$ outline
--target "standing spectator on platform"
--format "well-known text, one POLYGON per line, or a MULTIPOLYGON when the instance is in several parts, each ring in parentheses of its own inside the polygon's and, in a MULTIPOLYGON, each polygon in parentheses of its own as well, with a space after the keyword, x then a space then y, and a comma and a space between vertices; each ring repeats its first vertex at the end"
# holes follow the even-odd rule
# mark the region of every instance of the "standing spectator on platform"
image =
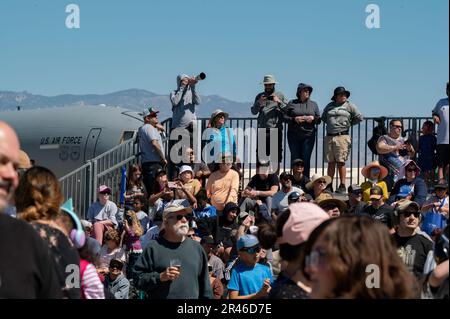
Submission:
POLYGON ((383 200, 387 202, 389 195, 386 182, 383 181, 386 176, 388 175, 388 171, 385 167, 380 165, 378 161, 375 161, 365 166, 361 171, 361 173, 367 180, 361 184, 361 188, 363 192, 363 201, 367 204, 370 200, 370 191, 373 186, 377 186, 381 188, 383 192, 383 200))
POLYGON ((129 297, 130 283, 125 277, 122 271, 124 264, 121 260, 112 259, 109 264, 109 272, 105 279, 105 286, 108 291, 113 295, 115 299, 128 299, 129 297))
POLYGON ((360 186, 356 184, 353 184, 349 186, 348 191, 348 201, 346 202, 347 208, 347 214, 352 215, 359 215, 364 208, 365 204, 366 203, 362 201, 362 190, 360 186))
POLYGON ((433 118, 435 123, 438 124, 437 139, 437 155, 439 171, 439 177, 440 183, 444 183, 446 178, 448 179, 449 173, 450 154, 449 141, 450 124, 449 113, 449 82, 447 82, 446 91, 447 97, 440 100, 435 107, 432 112, 433 118))
POLYGON ((132 210, 134 206, 134 199, 142 196, 146 196, 145 188, 142 181, 142 175, 141 168, 138 164, 134 164, 130 166, 127 175, 126 187, 125 200, 125 210, 132 210))
POLYGON ((164 168, 168 163, 165 156, 161 135, 157 128, 158 122, 157 114, 160 113, 155 108, 151 107, 144 110, 141 114, 144 120, 144 125, 139 128, 138 133, 138 137, 140 152, 140 160, 142 168, 143 180, 147 193, 150 194, 151 186, 157 171, 164 168))
POLYGON ((102 185, 97 189, 98 196, 98 200, 89 207, 87 214, 87 218, 93 225, 94 232, 94 236, 98 242, 102 245, 103 241, 104 232, 109 229, 113 229, 118 227, 118 222, 116 216, 118 212, 117 205, 108 199, 111 194, 111 190, 107 185, 102 185))
POLYGON ((54 260, 54 266, 58 274, 59 283, 65 298, 76 299, 80 299, 80 288, 69 287, 67 278, 71 274, 67 272, 67 265, 80 265, 80 260, 78 252, 69 238, 69 233, 57 222, 61 217, 60 209, 63 199, 59 182, 55 175, 49 170, 43 167, 35 166, 26 171, 22 177, 16 190, 15 197, 18 217, 30 223, 40 236, 46 242, 54 260))
POLYGON ((310 233, 321 223, 330 218, 327 214, 315 204, 309 203, 293 203, 277 220, 276 225, 265 225, 258 233, 261 243, 267 249, 272 248, 276 242, 279 247, 279 253, 282 260, 285 265, 275 282, 269 296, 270 299, 308 299, 311 290, 305 277, 301 270, 302 255, 304 244, 308 238, 310 233))
POLYGON ((388 169, 388 176, 385 180, 387 184, 388 190, 391 190, 395 182, 399 179, 403 177, 400 173, 401 168, 407 159, 414 157, 415 152, 413 146, 402 137, 401 134, 403 127, 402 121, 397 119, 390 120, 388 135, 384 135, 380 137, 376 145, 376 148, 379 155, 380 164, 388 169))
POLYGON ((261 248, 258 239, 253 235, 244 235, 239 238, 237 242, 237 249, 239 253, 239 260, 232 270, 230 280, 228 284, 229 298, 232 299, 260 299, 266 297, 270 292, 272 280, 272 275, 269 267, 262 265, 258 263, 259 255, 261 248))
POLYGON ((331 177, 327 176, 321 176, 317 174, 314 174, 311 179, 311 181, 306 184, 306 188, 310 196, 317 202, 318 202, 322 200, 333 198, 330 192, 326 189, 329 184, 330 184, 332 180, 331 177))
POLYGON ((0 273, 2 277, 0 288, 0 298, 11 299, 39 299, 62 298, 62 292, 56 269, 47 245, 30 225, 23 221, 11 217, 5 214, 9 202, 13 197, 19 183, 18 174, 15 168, 19 166, 20 160, 20 149, 18 137, 13 129, 4 122, 0 121, 0 273))
POLYGON ((151 299, 208 299, 212 298, 212 292, 209 278, 208 265, 208 259, 200 244, 186 237, 189 229, 188 223, 191 218, 192 209, 177 205, 171 205, 164 210, 163 217, 163 234, 156 239, 151 241, 145 249, 142 256, 135 264, 135 279, 137 288, 146 291, 151 299))
POLYGON ((232 202, 237 204, 238 200, 239 182, 239 175, 236 171, 231 169, 232 163, 232 156, 225 154, 220 157, 219 169, 211 174, 207 182, 206 189, 208 197, 211 201, 211 204, 220 212, 222 211, 227 203, 232 202))
POLYGON ((255 211, 256 203, 258 199, 265 203, 269 212, 273 211, 272 210, 272 198, 279 188, 279 180, 277 174, 273 173, 270 173, 271 168, 269 162, 258 162, 256 166, 257 170, 257 174, 253 176, 245 189, 242 193, 242 200, 240 205, 241 211, 255 211))
POLYGON ((398 203, 395 210, 398 226, 397 231, 393 236, 397 244, 398 253, 407 267, 415 276, 420 282, 424 279, 424 267, 429 252, 433 250, 433 242, 428 238, 418 233, 421 218, 420 207, 418 203, 409 200, 405 200, 398 203))
POLYGON ((316 125, 320 124, 320 112, 317 103, 309 99, 313 89, 311 86, 300 82, 298 86, 296 95, 297 99, 290 101, 287 106, 285 118, 288 124, 288 141, 291 154, 291 163, 299 159, 303 161, 304 168, 305 172, 304 173, 308 179, 310 176, 310 159, 314 147, 316 135, 316 125))
POLYGON ((272 218, 277 219, 275 218, 289 207, 288 198, 291 193, 296 192, 301 196, 304 194, 303 190, 293 186, 293 175, 284 172, 280 174, 280 179, 281 189, 274 194, 272 201, 272 218))
POLYGON ((429 121, 425 121, 422 126, 422 134, 419 138, 418 155, 418 165, 424 175, 424 178, 428 186, 432 186, 434 182, 434 172, 436 161, 436 156, 437 140, 434 134, 434 126, 433 122, 429 121))
POLYGON ((277 83, 273 75, 265 75, 262 83, 264 86, 264 92, 259 93, 255 98, 251 111, 253 115, 258 115, 257 124, 258 128, 256 158, 257 162, 268 159, 266 157, 269 153, 270 161, 275 166, 278 173, 278 166, 282 159, 282 125, 284 117, 284 110, 288 102, 283 93, 275 91, 275 84, 277 83), (275 141, 270 139, 270 131, 275 130, 277 138, 275 141), (270 153, 271 144, 275 146, 276 154, 271 154, 270 153), (260 145, 265 145, 265 154, 259 149, 260 145), (273 157, 277 155, 277 159, 273 157))
POLYGON ((305 163, 302 159, 297 159, 292 162, 291 163, 291 169, 293 177, 294 177, 293 182, 293 186, 302 189, 304 192, 306 189, 306 184, 310 181, 309 176, 304 175, 305 167, 305 163))
POLYGON ((389 205, 384 202, 384 192, 382 188, 378 186, 373 186, 370 190, 369 200, 369 204, 363 209, 361 215, 367 215, 372 218, 379 221, 387 226, 390 231, 393 232, 394 224, 394 209, 389 205))
POLYGON ((216 163, 220 160, 219 156, 223 154, 231 154, 233 157, 233 163, 236 163, 237 150, 235 138, 232 130, 225 124, 229 116, 227 113, 217 108, 212 114, 210 118, 208 131, 206 135, 209 139, 209 144, 211 148, 210 153, 210 157, 207 161, 208 164, 216 163))
POLYGON ((326 156, 328 163, 328 175, 333 180, 335 173, 336 164, 338 169, 340 180, 340 184, 337 190, 338 193, 344 194, 346 190, 345 184, 346 180, 346 169, 345 164, 351 151, 351 139, 349 132, 351 126, 356 125, 362 121, 363 117, 355 105, 347 101, 351 93, 343 87, 338 87, 334 90, 334 94, 331 100, 333 101, 326 106, 321 117, 326 126, 327 135, 325 140, 326 150, 326 156))
POLYGON ((427 196, 427 188, 425 183, 423 179, 419 177, 420 173, 420 169, 415 162, 411 160, 407 160, 402 167, 399 173, 406 178, 398 180, 395 184, 390 195, 388 202, 392 204, 396 203, 399 198, 397 197, 406 198, 414 201, 418 203, 420 206, 424 204, 427 196))
POLYGON ((392 299, 419 298, 419 287, 398 256, 385 226, 367 217, 353 216, 344 216, 342 217, 325 221, 314 230, 309 237, 305 247, 305 258, 303 263, 303 269, 312 287, 311 298, 315 299, 332 298, 357 299, 392 299), (369 276, 374 273, 366 271, 368 265, 377 265, 379 269, 379 284, 376 289, 366 283, 371 280, 369 276))

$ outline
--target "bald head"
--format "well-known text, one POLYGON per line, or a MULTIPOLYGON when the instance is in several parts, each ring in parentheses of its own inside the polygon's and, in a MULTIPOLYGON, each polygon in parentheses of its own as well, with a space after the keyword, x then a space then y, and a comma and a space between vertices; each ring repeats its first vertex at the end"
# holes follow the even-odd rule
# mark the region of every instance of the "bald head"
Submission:
POLYGON ((12 128, 6 123, 0 120, 0 213, 4 212, 18 184, 18 176, 17 169, 20 159, 20 147, 18 138, 13 128, 12 128))

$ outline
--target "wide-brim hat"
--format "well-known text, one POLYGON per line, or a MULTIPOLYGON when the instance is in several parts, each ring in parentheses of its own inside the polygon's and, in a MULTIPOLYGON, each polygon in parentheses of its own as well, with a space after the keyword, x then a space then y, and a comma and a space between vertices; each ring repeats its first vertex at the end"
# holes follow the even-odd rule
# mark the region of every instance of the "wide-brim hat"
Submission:
POLYGON ((324 209, 331 204, 332 204, 336 205, 339 209, 341 213, 345 212, 347 208, 346 204, 342 201, 338 199, 334 198, 330 198, 332 199, 326 199, 322 200, 317 203, 320 208, 324 209))
POLYGON ((181 167, 179 173, 179 175, 181 175, 185 172, 191 172, 192 174, 194 173, 192 168, 190 168, 192 167, 188 165, 184 165, 182 166, 181 167))
POLYGON ((331 177, 327 175, 323 176, 316 174, 314 174, 311 178, 310 182, 309 182, 304 186, 308 189, 312 189, 316 181, 320 179, 325 179, 327 187, 332 181, 331 177))
POLYGON ((375 161, 367 165, 361 170, 361 174, 366 178, 369 178, 370 176, 370 172, 371 168, 378 168, 380 169, 380 173, 379 180, 383 180, 388 174, 388 170, 377 161, 375 161))
POLYGON ((279 82, 276 82, 275 77, 272 75, 265 75, 262 82, 260 83, 263 84, 276 84, 279 82))
POLYGON ((140 115, 144 118, 148 116, 155 117, 156 117, 159 112, 156 108, 152 107, 148 107, 150 108, 145 109, 140 113, 138 114, 140 115))
POLYGON ((229 117, 229 114, 226 112, 220 109, 216 109, 211 115, 210 120, 211 125, 214 125, 215 118, 220 115, 224 115, 225 121, 227 121, 229 117))
POLYGON ((406 161, 400 168, 399 172, 400 176, 406 176, 406 168, 412 164, 416 167, 416 169, 415 174, 417 178, 420 175, 421 171, 420 167, 417 164, 414 160, 409 160, 411 159, 407 160, 406 161))
POLYGON ((348 92, 344 87, 339 86, 341 87, 337 87, 334 91, 334 94, 331 99, 331 100, 335 101, 335 97, 340 94, 342 93, 346 93, 345 94, 348 99, 351 94, 349 90, 348 92))
POLYGON ((28 169, 32 167, 30 159, 26 152, 25 152, 22 150, 20 150, 19 157, 19 162, 18 169, 28 169))
POLYGON ((192 212, 192 208, 188 206, 188 207, 178 204, 171 204, 165 208, 163 212, 163 218, 165 218, 169 215, 177 212, 184 211, 187 213, 191 213, 192 212))

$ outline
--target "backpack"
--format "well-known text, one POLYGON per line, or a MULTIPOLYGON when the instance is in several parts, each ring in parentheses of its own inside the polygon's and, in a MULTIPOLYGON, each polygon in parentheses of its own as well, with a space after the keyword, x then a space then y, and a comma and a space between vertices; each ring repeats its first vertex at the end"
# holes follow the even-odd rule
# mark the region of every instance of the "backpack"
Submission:
POLYGON ((369 140, 367 143, 368 148, 369 148, 374 155, 379 155, 378 151, 377 151, 376 147, 378 140, 380 137, 380 135, 373 135, 369 140))

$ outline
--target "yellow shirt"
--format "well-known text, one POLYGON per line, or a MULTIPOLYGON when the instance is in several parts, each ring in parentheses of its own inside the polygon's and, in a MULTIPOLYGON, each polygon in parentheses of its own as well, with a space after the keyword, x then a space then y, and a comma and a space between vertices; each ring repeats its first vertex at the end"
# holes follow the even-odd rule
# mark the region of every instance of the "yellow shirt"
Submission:
MULTIPOLYGON (((370 200, 370 190, 373 185, 370 181, 367 181, 361 184, 361 188, 363 192, 363 197, 362 199, 363 201, 368 203, 370 200)), ((380 187, 382 189, 383 193, 383 200, 386 202, 389 197, 388 191, 387 188, 387 184, 383 181, 379 181, 376 185, 380 187)))

